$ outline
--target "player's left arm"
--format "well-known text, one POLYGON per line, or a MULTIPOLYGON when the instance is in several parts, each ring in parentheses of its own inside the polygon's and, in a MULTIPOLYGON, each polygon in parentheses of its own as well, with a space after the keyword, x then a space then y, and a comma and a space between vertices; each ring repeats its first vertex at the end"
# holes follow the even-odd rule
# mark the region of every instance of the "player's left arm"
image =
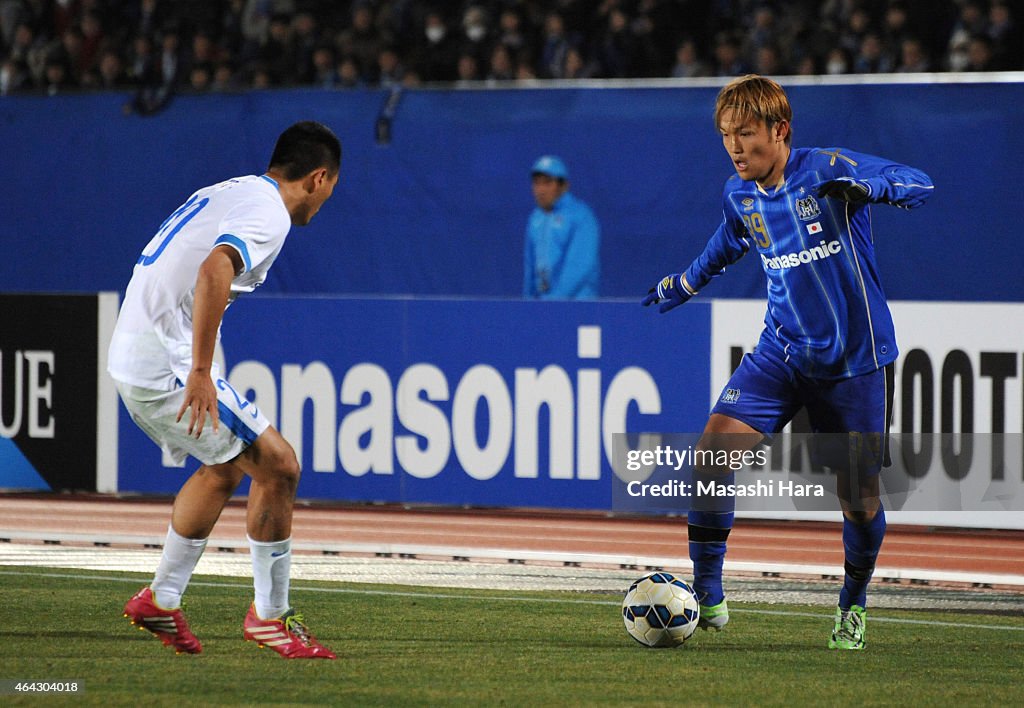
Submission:
POLYGON ((814 185, 818 197, 831 197, 857 204, 880 203, 908 209, 921 207, 933 193, 934 185, 930 177, 919 169, 871 155, 838 149, 832 151, 821 151, 821 156, 830 158, 823 172, 833 174, 814 185))

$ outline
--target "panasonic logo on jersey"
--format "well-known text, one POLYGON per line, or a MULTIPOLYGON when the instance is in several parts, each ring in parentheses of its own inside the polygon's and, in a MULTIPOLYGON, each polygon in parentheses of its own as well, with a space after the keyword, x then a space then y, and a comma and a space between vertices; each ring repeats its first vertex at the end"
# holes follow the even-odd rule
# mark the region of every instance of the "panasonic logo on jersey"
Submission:
POLYGON ((764 266, 769 269, 781 270, 795 267, 810 262, 828 258, 841 252, 843 246, 839 240, 828 241, 822 240, 818 246, 800 251, 769 258, 762 254, 761 256, 764 266))

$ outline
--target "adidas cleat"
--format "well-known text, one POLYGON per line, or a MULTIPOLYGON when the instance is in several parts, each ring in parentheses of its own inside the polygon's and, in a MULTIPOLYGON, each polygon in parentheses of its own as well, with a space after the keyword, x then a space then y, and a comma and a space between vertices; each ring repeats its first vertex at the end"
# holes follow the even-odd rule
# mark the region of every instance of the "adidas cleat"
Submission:
POLYGON ((279 618, 267 620, 259 618, 252 604, 244 621, 243 633, 246 640, 255 641, 260 648, 269 647, 285 658, 314 658, 335 659, 336 655, 329 649, 321 644, 310 634, 303 621, 302 616, 290 610, 279 618))
POLYGON ((125 605, 123 615, 136 627, 150 632, 160 639, 164 645, 173 647, 177 653, 199 654, 202 650, 200 642, 192 633, 181 609, 170 610, 160 607, 155 601, 152 591, 149 587, 145 587, 135 594, 125 605))
POLYGON ((705 630, 721 631, 728 622, 729 618, 727 603, 724 599, 719 604, 712 606, 700 605, 698 628, 705 630))
POLYGON ((837 606, 834 628, 828 646, 831 649, 859 650, 864 648, 866 631, 866 609, 854 604, 849 610, 843 610, 837 606))

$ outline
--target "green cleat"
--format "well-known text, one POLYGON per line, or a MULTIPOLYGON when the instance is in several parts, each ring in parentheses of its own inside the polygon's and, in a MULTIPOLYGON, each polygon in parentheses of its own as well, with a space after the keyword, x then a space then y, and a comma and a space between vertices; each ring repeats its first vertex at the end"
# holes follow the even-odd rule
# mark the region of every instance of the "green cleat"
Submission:
POLYGON ((866 631, 866 609, 854 604, 848 611, 837 607, 834 628, 828 645, 830 649, 836 649, 859 650, 864 648, 866 631))
POLYGON ((705 630, 709 630, 720 631, 728 623, 729 618, 727 602, 723 599, 721 603, 711 606, 700 605, 698 628, 705 630))

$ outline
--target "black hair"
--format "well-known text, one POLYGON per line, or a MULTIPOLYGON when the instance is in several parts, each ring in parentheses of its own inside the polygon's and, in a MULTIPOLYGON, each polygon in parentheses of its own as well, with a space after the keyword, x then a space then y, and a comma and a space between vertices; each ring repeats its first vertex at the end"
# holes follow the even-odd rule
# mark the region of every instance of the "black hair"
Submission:
POLYGON ((301 121, 289 127, 279 136, 270 161, 269 169, 279 171, 288 181, 300 179, 318 168, 325 167, 332 176, 339 171, 342 151, 341 144, 336 135, 326 126, 316 121, 301 121))

